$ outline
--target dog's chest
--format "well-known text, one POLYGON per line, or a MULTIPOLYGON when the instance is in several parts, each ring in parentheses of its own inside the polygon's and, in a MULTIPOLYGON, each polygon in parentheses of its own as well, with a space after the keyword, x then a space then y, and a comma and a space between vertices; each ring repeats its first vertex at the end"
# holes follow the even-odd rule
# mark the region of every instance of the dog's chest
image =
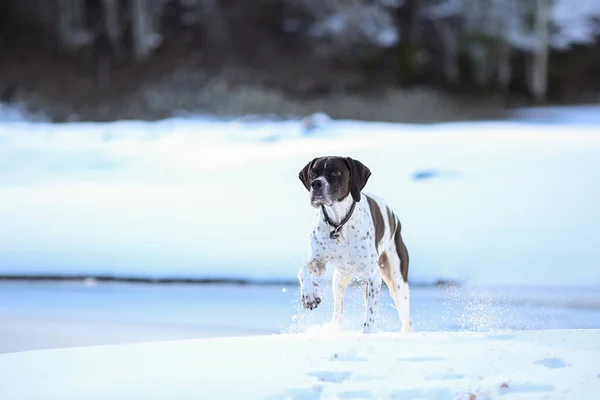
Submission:
POLYGON ((356 274, 363 271, 377 260, 377 252, 375 247, 374 228, 364 220, 359 218, 353 219, 342 228, 339 239, 331 238, 330 234, 333 228, 324 223, 320 223, 315 227, 314 234, 313 250, 322 258, 335 263, 337 268, 349 274, 356 274))

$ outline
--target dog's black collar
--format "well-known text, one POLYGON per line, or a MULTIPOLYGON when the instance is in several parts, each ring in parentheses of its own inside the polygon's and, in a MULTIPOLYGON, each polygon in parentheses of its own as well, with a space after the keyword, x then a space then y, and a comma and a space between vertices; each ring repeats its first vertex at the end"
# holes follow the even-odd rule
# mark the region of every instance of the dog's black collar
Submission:
POLYGON ((341 236, 339 232, 344 225, 348 222, 352 215, 355 208, 356 203, 357 202, 353 201, 348 213, 342 221, 338 224, 333 223, 329 218, 327 214, 323 205, 321 206, 325 222, 329 225, 334 228, 330 233, 330 239, 337 239, 341 236))

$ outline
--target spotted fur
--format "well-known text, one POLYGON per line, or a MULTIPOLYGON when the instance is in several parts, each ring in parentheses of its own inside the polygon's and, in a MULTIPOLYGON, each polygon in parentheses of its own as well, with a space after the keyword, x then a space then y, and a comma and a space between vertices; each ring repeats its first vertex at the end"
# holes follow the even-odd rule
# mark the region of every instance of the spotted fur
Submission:
POLYGON ((409 316, 408 254, 401 235, 401 226, 397 217, 381 198, 361 193, 371 172, 363 165, 352 165, 355 160, 343 159, 339 157, 323 157, 312 160, 300 174, 300 178, 310 192, 311 204, 318 209, 316 221, 311 236, 308 259, 298 275, 301 286, 302 302, 305 308, 314 309, 320 304, 321 300, 316 287, 315 279, 320 277, 326 272, 326 265, 334 266, 333 283, 334 305, 333 322, 338 324, 343 321, 343 306, 345 293, 352 278, 361 276, 366 278, 366 307, 363 328, 364 333, 373 331, 381 293, 382 279, 386 283, 394 300, 402 325, 402 332, 412 331, 412 323, 409 316), (357 201, 352 215, 348 221, 341 229, 339 240, 332 239, 329 235, 333 228, 326 222, 323 212, 336 224, 343 220, 352 206, 353 201, 357 201), (321 180, 316 189, 310 183, 316 180, 321 180), (343 180, 329 179, 330 176, 342 176, 343 180), (360 182, 351 182, 358 174, 360 182), (311 166, 316 166, 317 172, 311 171, 311 166), (305 182, 303 175, 307 177, 305 182))

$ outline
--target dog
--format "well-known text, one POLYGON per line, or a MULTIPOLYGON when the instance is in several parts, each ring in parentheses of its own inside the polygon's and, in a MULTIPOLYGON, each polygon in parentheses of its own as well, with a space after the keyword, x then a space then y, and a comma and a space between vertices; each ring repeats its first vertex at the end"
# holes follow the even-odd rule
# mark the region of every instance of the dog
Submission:
POLYGON ((321 303, 315 279, 325 274, 327 264, 334 266, 333 281, 334 308, 332 324, 340 325, 343 321, 344 296, 352 278, 363 275, 367 280, 365 317, 362 332, 373 333, 383 280, 388 287, 401 321, 401 332, 412 332, 412 322, 409 316, 410 298, 408 280, 409 255, 401 234, 401 222, 381 198, 361 193, 372 173, 363 163, 348 157, 326 156, 314 158, 299 173, 299 178, 309 193, 311 207, 318 209, 318 216, 311 235, 308 259, 298 273, 303 307, 312 311, 321 303))

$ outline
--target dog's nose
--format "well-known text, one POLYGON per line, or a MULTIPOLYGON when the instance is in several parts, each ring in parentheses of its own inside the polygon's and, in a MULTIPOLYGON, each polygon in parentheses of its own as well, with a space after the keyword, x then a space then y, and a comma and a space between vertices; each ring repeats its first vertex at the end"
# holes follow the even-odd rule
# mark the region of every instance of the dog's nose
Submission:
POLYGON ((323 182, 320 180, 315 180, 311 182, 311 187, 316 190, 318 190, 322 188, 323 186, 323 182))

